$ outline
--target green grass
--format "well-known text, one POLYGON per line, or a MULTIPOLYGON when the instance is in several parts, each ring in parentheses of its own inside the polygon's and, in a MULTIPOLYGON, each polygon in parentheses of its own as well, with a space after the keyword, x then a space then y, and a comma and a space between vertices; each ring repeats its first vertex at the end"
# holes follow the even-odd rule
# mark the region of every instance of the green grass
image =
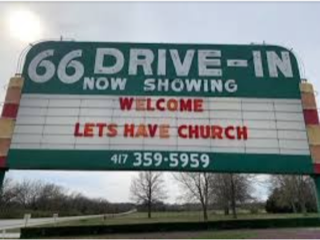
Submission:
MULTIPOLYGON (((164 223, 187 222, 203 221, 202 212, 200 211, 195 211, 191 212, 154 212, 151 219, 147 219, 147 213, 143 213, 139 212, 124 216, 114 217, 110 217, 106 219, 100 218, 72 221, 59 223, 55 225, 51 224, 38 226, 39 228, 43 227, 66 226, 83 226, 106 225, 104 226, 112 225, 150 223, 159 223, 164 222, 164 223)), ((112 234, 91 235, 90 238, 104 239, 123 238, 170 238, 177 239, 175 238, 202 239, 238 239, 261 238, 261 233, 259 236, 259 231, 255 230, 240 229, 238 230, 221 230, 211 231, 169 232, 165 232, 161 231, 159 232, 123 234, 118 233, 112 234)), ((249 219, 283 219, 312 217, 313 218, 319 216, 318 214, 308 214, 307 216, 302 214, 269 214, 265 213, 255 214, 251 214, 242 211, 238 215, 238 219, 242 220, 249 219)), ((215 212, 209 212, 209 221, 218 221, 222 220, 224 221, 233 220, 232 216, 226 216, 221 212, 215 212)), ((71 238, 88 238, 88 236, 74 236, 71 238)))
POLYGON ((20 233, 20 228, 15 228, 11 229, 6 229, 6 232, 9 233, 20 233))
MULTIPOLYGON (((156 233, 128 234, 130 235, 122 234, 100 235, 95 235, 89 237, 92 239, 122 239, 126 238, 127 239, 132 237, 135 239, 157 239, 161 238, 170 239, 223 239, 251 239, 258 238, 259 234, 255 232, 251 232, 248 230, 244 231, 211 231, 189 232, 184 232, 166 233, 165 235, 161 233, 156 233)), ((65 239, 71 238, 84 239, 88 239, 88 236, 77 236, 75 237, 62 237, 65 239)), ((55 239, 59 239, 59 237, 55 237, 55 239)))
POLYGON ((257 238, 258 236, 258 234, 254 232, 247 230, 243 231, 212 231, 203 233, 199 233, 199 236, 192 239, 244 239, 257 238))
POLYGON ((46 239, 89 239, 87 238, 94 239, 128 239, 132 238, 137 239, 162 239, 160 238, 167 239, 256 239, 260 236, 257 232, 250 232, 249 230, 241 231, 236 231, 208 231, 190 232, 186 232, 152 233, 128 234, 95 235, 89 236, 91 237, 85 236, 61 237, 47 238, 46 239))
MULTIPOLYGON (((124 216, 110 218, 110 217, 106 219, 100 218, 87 219, 72 221, 58 223, 56 226, 77 226, 100 225, 128 224, 146 223, 165 222, 186 222, 203 221, 202 211, 198 212, 194 211, 192 212, 158 212, 152 213, 152 218, 150 219, 147 218, 147 213, 143 213, 139 212, 124 216)), ((238 219, 257 219, 280 218, 286 218, 309 217, 314 217, 318 214, 309 214, 305 216, 301 214, 265 214, 267 213, 258 214, 238 213, 238 219)), ((226 216, 221 213, 213 212, 209 212, 209 221, 229 220, 233 220, 232 215, 226 216)), ((51 223, 47 225, 41 225, 44 226, 54 227, 51 223)))

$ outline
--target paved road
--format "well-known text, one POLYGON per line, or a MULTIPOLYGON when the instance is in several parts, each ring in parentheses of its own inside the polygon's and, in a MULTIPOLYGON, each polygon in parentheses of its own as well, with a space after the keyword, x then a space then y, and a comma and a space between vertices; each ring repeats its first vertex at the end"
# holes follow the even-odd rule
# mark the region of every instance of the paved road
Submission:
MULTIPOLYGON (((23 219, 13 219, 15 220, 9 219, 11 220, 3 219, 5 220, 0 220, 0 230, 6 229, 10 229, 20 227, 24 227, 25 225, 25 220, 23 219)), ((52 217, 50 218, 41 218, 29 219, 28 222, 28 226, 33 226, 33 225, 50 223, 54 222, 52 217)))
POLYGON ((2 232, 0 235, 0 239, 20 239, 20 233, 8 233, 2 232))
MULTIPOLYGON (((4 230, 25 227, 26 220, 22 219, 0 219, 0 238, 17 238, 21 235, 20 234, 12 233, 4 233, 4 230)), ((104 216, 109 217, 114 217, 126 215, 131 214, 137 211, 138 210, 134 209, 127 212, 116 214, 111 214, 89 215, 80 216, 62 217, 58 217, 55 222, 63 222, 77 220, 104 217, 104 216)), ((36 226, 46 224, 54 223, 54 221, 53 217, 49 218, 32 218, 28 220, 27 225, 28 226, 36 226)))
MULTIPOLYGON (((63 217, 59 217, 55 220, 58 222, 62 222, 76 220, 104 217, 104 216, 109 217, 114 217, 131 214, 137 211, 138 210, 134 209, 127 212, 116 214, 110 214, 90 215, 79 216, 63 217)), ((23 219, 11 219, 9 220, 5 219, 0 220, 0 230, 16 228, 25 227, 25 220, 23 219)), ((32 218, 28 220, 27 226, 33 226, 46 224, 50 223, 54 223, 54 221, 53 217, 49 218, 32 218)))

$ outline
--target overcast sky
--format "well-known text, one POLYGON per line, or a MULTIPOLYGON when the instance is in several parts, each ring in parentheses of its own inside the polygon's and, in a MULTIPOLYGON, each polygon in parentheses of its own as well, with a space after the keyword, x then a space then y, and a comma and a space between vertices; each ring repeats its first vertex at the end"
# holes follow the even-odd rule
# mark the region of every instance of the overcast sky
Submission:
MULTIPOLYGON (((181 3, 134 3, 0 3, 0 81, 1 101, 3 100, 5 92, 4 88, 11 76, 15 74, 19 54, 27 45, 29 38, 46 39, 71 38, 78 41, 111 41, 144 42, 193 43, 218 43, 239 44, 262 43, 282 45, 293 50, 298 58, 301 69, 301 75, 315 85, 315 90, 320 91, 320 32, 319 28, 320 18, 320 3, 230 3, 181 3), (26 28, 22 28, 18 33, 12 29, 12 18, 18 20, 18 26, 25 24, 14 14, 19 10, 26 10, 32 13, 33 19, 36 19, 41 30, 32 32, 31 36, 18 36, 26 28)), ((41 179, 60 184, 72 190, 79 191, 94 197, 103 197, 113 202, 130 201, 129 189, 131 177, 137 173, 130 172, 66 172, 36 171, 11 171, 6 175, 16 180, 27 179, 41 179)), ((170 174, 165 174, 166 183, 170 202, 174 202, 178 196, 177 187, 174 183, 170 174)), ((264 200, 268 194, 264 187, 256 186, 256 196, 264 200)))

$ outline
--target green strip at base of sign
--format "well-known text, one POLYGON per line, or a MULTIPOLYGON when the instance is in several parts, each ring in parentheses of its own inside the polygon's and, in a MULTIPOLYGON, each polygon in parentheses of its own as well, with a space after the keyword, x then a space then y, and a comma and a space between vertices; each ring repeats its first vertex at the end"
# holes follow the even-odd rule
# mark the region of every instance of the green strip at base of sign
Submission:
POLYGON ((198 152, 175 152, 153 151, 126 151, 122 150, 114 151, 102 150, 104 151, 72 150, 23 150, 11 149, 8 167, 11 169, 68 170, 149 170, 184 171, 226 172, 243 173, 258 173, 293 174, 313 174, 313 167, 310 155, 303 155, 299 156, 295 155, 263 154, 242 154, 220 153, 198 152))

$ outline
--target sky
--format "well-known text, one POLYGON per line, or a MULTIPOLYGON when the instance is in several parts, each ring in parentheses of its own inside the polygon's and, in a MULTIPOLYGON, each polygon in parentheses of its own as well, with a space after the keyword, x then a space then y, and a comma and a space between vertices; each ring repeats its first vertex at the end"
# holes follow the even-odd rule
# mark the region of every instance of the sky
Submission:
MULTIPOLYGON (((4 99, 6 85, 11 77, 16 73, 18 59, 23 49, 27 47, 29 42, 52 39, 73 39, 77 41, 128 42, 179 43, 243 44, 261 43, 281 45, 293 50, 299 62, 302 77, 313 83, 316 91, 320 92, 320 64, 318 60, 320 56, 320 33, 319 29, 320 15, 320 3, 288 2, 279 3, 275 2, 248 2, 244 3, 236 2, 205 2, 199 3, 185 2, 157 2, 151 3, 145 2, 75 3, 64 3, 60 2, 52 3, 6 3, 0 2, 0 102, 4 99), (32 23, 29 29, 24 17, 32 23)), ((56 171, 10 171, 6 176, 16 180, 31 179, 39 179, 56 183, 74 191, 81 192, 92 197, 102 197, 112 202, 130 201, 130 180, 138 172, 78 172, 56 171)), ((171 173, 164 173, 168 197, 167 201, 173 203, 180 197, 177 184, 173 181, 171 173)), ((268 193, 266 184, 256 184, 254 195, 260 199, 266 199, 268 193)), ((261 175, 258 179, 264 182, 269 176, 261 175)))

